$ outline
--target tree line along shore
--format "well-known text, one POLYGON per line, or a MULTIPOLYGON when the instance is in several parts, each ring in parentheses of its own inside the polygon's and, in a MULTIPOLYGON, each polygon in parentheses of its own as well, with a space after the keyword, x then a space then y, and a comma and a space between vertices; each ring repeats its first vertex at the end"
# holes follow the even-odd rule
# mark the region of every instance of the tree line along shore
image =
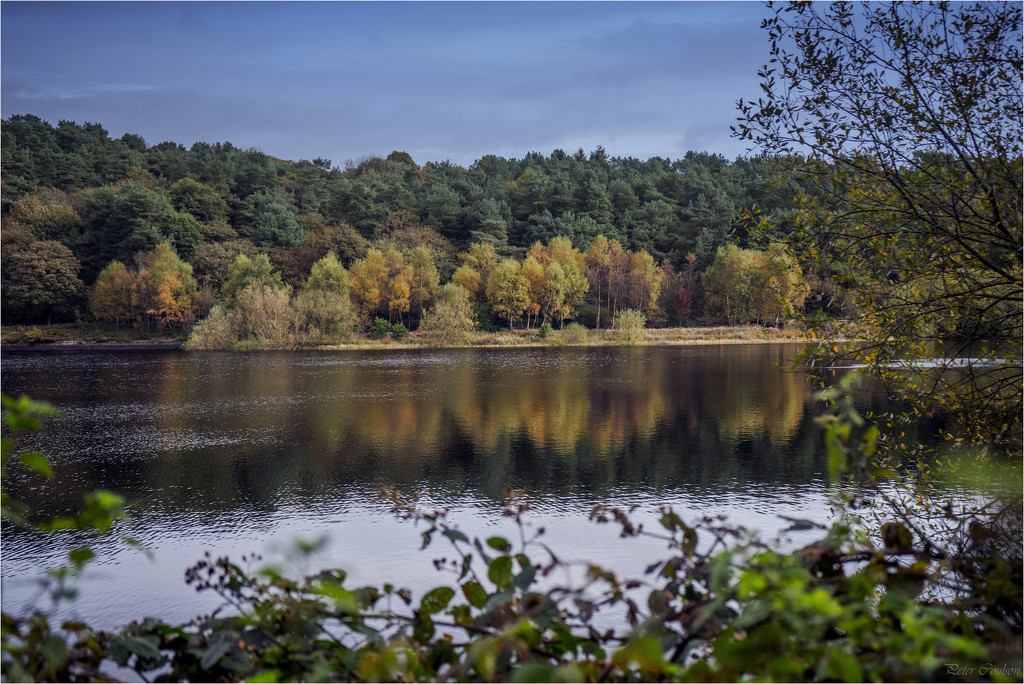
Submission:
POLYGON ((3 323, 27 325, 62 322, 134 328, 138 336, 163 331, 175 337, 190 335, 196 348, 346 343, 371 330, 378 319, 387 320, 389 338, 416 330, 451 343, 495 330, 578 324, 593 330, 610 329, 625 311, 652 328, 761 324, 779 325, 802 308, 843 302, 842 287, 827 273, 805 273, 784 245, 797 207, 793 196, 769 183, 770 157, 728 159, 692 152, 680 160, 611 158, 601 149, 506 159, 488 154, 466 169, 447 162, 419 165, 401 151, 334 166, 327 160, 289 162, 224 143, 183 146, 167 142, 151 146, 134 134, 112 140, 100 124, 49 123, 31 115, 16 115, 2 121, 3 323))

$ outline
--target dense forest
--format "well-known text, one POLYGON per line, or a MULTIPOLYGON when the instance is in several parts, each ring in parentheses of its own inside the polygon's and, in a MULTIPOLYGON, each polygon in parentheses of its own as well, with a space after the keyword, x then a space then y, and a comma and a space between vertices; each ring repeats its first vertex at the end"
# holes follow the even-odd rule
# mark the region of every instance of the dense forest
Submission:
POLYGON ((259 279, 270 292, 296 293, 287 306, 290 325, 340 333, 367 328, 378 318, 414 329, 437 299, 464 298, 477 328, 575 322, 608 328, 619 309, 639 310, 651 326, 779 321, 808 295, 834 294, 834 285, 808 278, 763 237, 755 246, 747 233, 755 219, 769 218, 777 239, 784 237, 796 211, 793 189, 770 183, 768 156, 729 159, 695 151, 678 160, 608 157, 604 150, 529 154, 521 160, 486 155, 466 169, 447 162, 418 164, 403 151, 334 166, 329 159, 286 161, 228 143, 181 145, 167 141, 151 146, 133 133, 114 140, 100 124, 61 121, 55 126, 29 114, 2 121, 3 313, 5 323, 92 319, 144 328, 190 328, 221 304, 228 314, 236 308, 235 294, 259 279), (310 281, 317 265, 337 272, 332 286, 310 281), (462 293, 442 295, 442 283, 462 287, 462 293))

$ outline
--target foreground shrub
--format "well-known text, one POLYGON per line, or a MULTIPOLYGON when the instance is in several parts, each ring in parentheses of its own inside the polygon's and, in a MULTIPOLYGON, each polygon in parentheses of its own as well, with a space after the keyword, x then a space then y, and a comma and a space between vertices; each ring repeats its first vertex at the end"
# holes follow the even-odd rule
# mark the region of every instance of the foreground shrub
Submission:
POLYGON ((408 334, 408 329, 403 323, 399 322, 391 326, 391 339, 397 342, 399 342, 406 338, 408 334))
POLYGON ((373 339, 378 340, 383 339, 391 329, 390 323, 385 319, 377 317, 368 329, 369 336, 373 339))
POLYGON ((625 309, 618 312, 613 319, 613 327, 618 333, 618 338, 627 344, 636 344, 642 341, 643 337, 643 332, 646 320, 645 316, 641 311, 630 309, 625 309))
POLYGON ((552 332, 552 327, 549 322, 545 322, 540 325, 538 332, 538 336, 542 339, 546 339, 552 332))
POLYGON ((475 328, 475 318, 474 309, 464 288, 454 284, 447 284, 440 289, 436 303, 426 314, 419 328, 420 333, 433 343, 446 347, 467 343, 470 334, 475 328))
POLYGON ((316 343, 329 343, 350 335, 358 327, 358 317, 347 293, 342 294, 324 289, 306 289, 299 293, 292 302, 298 316, 300 332, 303 342, 316 343))
POLYGON ((520 520, 520 540, 497 537, 470 539, 440 513, 420 513, 393 490, 383 491, 398 513, 425 523, 424 545, 442 541, 453 580, 416 597, 398 586, 351 586, 343 570, 327 570, 295 580, 259 563, 259 556, 242 557, 240 563, 208 555, 187 572, 186 581, 198 590, 218 594, 237 614, 206 616, 184 626, 148 620, 111 635, 97 636, 83 624, 72 625, 74 647, 50 658, 37 644, 65 642, 46 620, 5 617, 5 675, 32 678, 72 675, 87 680, 105 657, 144 676, 161 668, 163 681, 666 681, 680 680, 745 681, 930 681, 948 676, 947 662, 999 681, 1016 672, 1009 641, 996 632, 981 637, 969 616, 912 598, 920 572, 909 549, 855 544, 851 527, 836 523, 818 543, 787 556, 707 517, 690 526, 668 507, 662 510, 659 531, 646 532, 631 521, 626 511, 597 506, 594 521, 621 525, 623 536, 655 535, 667 543, 667 558, 649 567, 646 585, 592 564, 580 583, 551 581, 569 567, 544 547, 522 518, 529 504, 511 491, 505 503, 508 514, 520 520), (617 627, 594 624, 598 615, 619 615, 617 627))
POLYGON ((275 344, 285 344, 294 341, 298 320, 297 314, 291 305, 289 293, 284 289, 274 289, 257 280, 239 291, 236 296, 236 310, 238 317, 239 334, 240 338, 275 344))
POLYGON ((566 326, 562 333, 562 339, 565 344, 576 345, 582 345, 587 343, 589 334, 586 327, 578 323, 573 322, 566 326))
POLYGON ((207 318, 200 321, 194 326, 184 346, 188 350, 227 350, 239 339, 238 315, 228 312, 224 306, 218 305, 213 308, 207 318))

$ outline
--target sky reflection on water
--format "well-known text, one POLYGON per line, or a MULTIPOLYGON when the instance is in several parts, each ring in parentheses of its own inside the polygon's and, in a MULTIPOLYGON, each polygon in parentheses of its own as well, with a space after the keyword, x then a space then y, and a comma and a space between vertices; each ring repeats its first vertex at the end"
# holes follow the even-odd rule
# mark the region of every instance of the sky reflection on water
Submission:
MULTIPOLYGON (((82 584, 82 598, 62 610, 109 628, 146 614, 180 622, 216 607, 216 601, 183 585, 183 570, 209 550, 216 555, 260 552, 270 559, 295 536, 330 538, 317 565, 345 567, 356 584, 389 581, 423 591, 441 581, 431 563, 440 547, 418 552, 420 528, 394 518, 375 493, 385 485, 427 494, 423 505, 451 509, 450 517, 471 535, 510 530, 499 509, 504 487, 525 488, 534 504, 527 521, 546 528, 545 541, 568 557, 595 560, 636 575, 663 551, 663 543, 649 539, 619 540, 616 530, 586 520, 593 504, 638 505, 637 515, 654 524, 659 505, 672 505, 685 516, 726 515, 736 523, 772 533, 783 526, 778 514, 824 520, 829 514, 820 434, 812 419, 818 407, 802 374, 784 371, 795 345, 731 345, 723 347, 483 350, 252 354, 6 354, 2 370, 4 391, 50 401, 66 412, 28 442, 50 454, 58 476, 47 483, 26 473, 13 472, 11 491, 45 515, 73 511, 83 492, 101 487, 122 493, 132 502, 133 532, 151 549, 152 559, 107 540, 98 544, 100 560, 82 584)), ((70 548, 71 539, 44 538, 4 528, 3 603, 5 611, 24 606, 34 593, 32 578, 70 548)))

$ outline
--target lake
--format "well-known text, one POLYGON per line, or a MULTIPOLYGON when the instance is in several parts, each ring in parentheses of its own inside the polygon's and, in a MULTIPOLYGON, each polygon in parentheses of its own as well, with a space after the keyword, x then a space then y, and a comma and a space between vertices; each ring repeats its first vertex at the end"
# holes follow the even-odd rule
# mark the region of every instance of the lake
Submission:
MULTIPOLYGON (((205 352, 5 353, 2 366, 3 392, 49 401, 65 413, 19 445, 37 447, 50 457, 56 474, 51 481, 12 467, 8 491, 48 516, 76 510, 84 492, 102 488, 124 494, 131 502, 132 533, 148 547, 148 555, 109 538, 95 543, 99 558, 78 582, 80 598, 57 607, 57 616, 78 616, 103 629, 149 615, 179 623, 217 607, 217 599, 185 586, 183 572, 207 551, 237 557, 254 551, 287 565, 291 540, 327 537, 316 565, 346 568, 354 585, 389 582, 421 592, 444 581, 431 562, 448 550, 438 545, 419 551, 420 526, 397 519, 376 493, 385 485, 422 493, 424 509, 449 508, 449 518, 469 534, 510 533, 512 523, 501 515, 502 492, 507 486, 527 491, 533 506, 527 522, 546 528, 545 541, 564 557, 597 561, 636 576, 664 550, 661 541, 618 538, 616 529, 587 521, 593 504, 636 505, 638 519, 655 521, 658 506, 671 505, 686 518, 725 514, 731 521, 772 535, 785 526, 779 515, 828 520, 828 481, 820 431, 812 419, 821 409, 802 373, 787 370, 800 345, 733 344, 679 347, 538 348, 258 353, 205 352)), ((72 535, 36 535, 5 526, 2 547, 2 601, 5 612, 49 605, 38 596, 35 578, 79 541, 72 535)), ((868 393, 864 402, 882 402, 882 395, 868 393)))

